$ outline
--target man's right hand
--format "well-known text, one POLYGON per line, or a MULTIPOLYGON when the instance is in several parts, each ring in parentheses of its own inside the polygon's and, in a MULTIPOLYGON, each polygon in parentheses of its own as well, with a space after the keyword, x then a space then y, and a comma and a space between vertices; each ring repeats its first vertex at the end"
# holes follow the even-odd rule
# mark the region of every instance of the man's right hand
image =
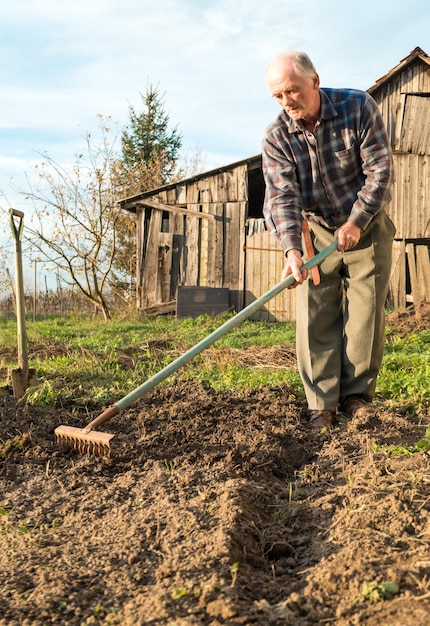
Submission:
POLYGON ((302 270, 304 263, 301 252, 296 249, 290 249, 287 254, 287 260, 282 273, 282 279, 284 279, 292 274, 295 278, 295 282, 289 287, 290 289, 294 288, 298 285, 303 283, 309 276, 309 269, 302 270))

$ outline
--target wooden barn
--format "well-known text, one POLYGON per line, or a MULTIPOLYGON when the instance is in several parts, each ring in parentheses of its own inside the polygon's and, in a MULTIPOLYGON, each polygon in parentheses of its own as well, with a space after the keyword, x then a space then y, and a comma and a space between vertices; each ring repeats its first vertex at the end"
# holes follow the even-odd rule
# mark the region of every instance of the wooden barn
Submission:
MULTIPOLYGON (((271 288, 280 278, 284 260, 282 251, 272 236, 266 230, 262 213, 264 186, 260 154, 250 158, 123 200, 122 208, 136 213, 137 235, 137 307, 143 311, 175 311, 179 315, 196 315, 203 312, 217 313, 230 308, 237 312, 271 288)), ((379 80, 368 90, 378 103, 387 126, 393 147, 396 173, 393 197, 387 211, 397 227, 390 291, 390 305, 401 308, 410 302, 430 301, 430 267, 429 256, 430 232, 430 59, 420 48, 416 48, 394 68, 379 80)), ((268 303, 253 317, 263 320, 282 321, 295 320, 295 290, 286 290, 268 303)))
MULTIPOLYGON (((262 213, 264 190, 261 161, 261 155, 258 155, 122 201, 122 208, 136 212, 137 228, 137 305, 140 310, 179 310, 178 303, 190 302, 189 312, 195 304, 195 312, 219 312, 230 309, 240 310, 279 281, 283 265, 283 253, 265 229, 262 213)), ((291 295, 285 294, 277 297, 259 313, 260 319, 294 319, 291 295)))
POLYGON ((429 256, 430 234, 430 58, 421 48, 417 47, 395 67, 377 81, 368 91, 379 105, 390 137, 393 153, 395 176, 392 200, 388 208, 388 212, 397 229, 393 258, 393 268, 390 287, 392 303, 395 307, 403 307, 409 302, 430 301, 430 269, 429 256))

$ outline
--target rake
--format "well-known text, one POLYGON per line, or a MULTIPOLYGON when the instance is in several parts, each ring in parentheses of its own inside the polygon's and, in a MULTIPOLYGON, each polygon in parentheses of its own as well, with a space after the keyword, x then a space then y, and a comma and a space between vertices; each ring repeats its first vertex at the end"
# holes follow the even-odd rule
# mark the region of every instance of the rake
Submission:
MULTIPOLYGON (((175 372, 204 350, 210 346, 233 328, 249 317, 267 302, 286 288, 293 285, 295 281, 293 276, 289 275, 249 305, 179 357, 114 404, 110 406, 83 428, 79 428, 61 425, 54 430, 59 446, 68 449, 73 449, 81 453, 99 456, 111 456, 111 440, 115 435, 94 430, 94 429, 106 423, 123 410, 129 407, 142 396, 175 372)), ((337 249, 337 240, 334 241, 304 264, 303 269, 311 269, 319 264, 337 249)))

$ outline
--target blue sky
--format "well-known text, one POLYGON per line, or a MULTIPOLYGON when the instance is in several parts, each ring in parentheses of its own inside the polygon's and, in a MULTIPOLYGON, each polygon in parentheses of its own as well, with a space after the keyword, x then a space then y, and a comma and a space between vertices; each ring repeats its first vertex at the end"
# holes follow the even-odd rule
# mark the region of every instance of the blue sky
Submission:
POLYGON ((172 123, 183 134, 183 149, 191 153, 200 150, 207 170, 259 153, 262 132, 278 111, 264 86, 263 73, 267 61, 278 52, 292 48, 305 50, 315 62, 323 86, 345 86, 367 89, 418 45, 430 54, 430 12, 428 0, 384 3, 373 0, 309 0, 302 2, 287 0, 111 0, 75 0, 68 2, 53 0, 1 0, 0 51, 2 61, 0 75, 0 244, 9 238, 5 211, 11 206, 26 211, 25 200, 13 188, 26 189, 26 176, 32 179, 34 166, 47 154, 58 163, 72 163, 75 152, 84 150, 84 132, 98 128, 98 115, 111 116, 121 129, 127 122, 129 104, 141 111, 141 96, 150 84, 159 86, 172 123))

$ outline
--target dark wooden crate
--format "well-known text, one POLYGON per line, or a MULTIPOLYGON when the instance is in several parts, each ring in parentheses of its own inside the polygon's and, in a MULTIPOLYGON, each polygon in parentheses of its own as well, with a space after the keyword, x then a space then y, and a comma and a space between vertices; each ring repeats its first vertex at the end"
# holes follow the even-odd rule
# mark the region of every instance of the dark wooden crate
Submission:
POLYGON ((193 318, 203 314, 216 315, 229 310, 229 288, 221 288, 190 286, 181 286, 177 288, 176 307, 176 314, 178 318, 190 317, 193 318))

